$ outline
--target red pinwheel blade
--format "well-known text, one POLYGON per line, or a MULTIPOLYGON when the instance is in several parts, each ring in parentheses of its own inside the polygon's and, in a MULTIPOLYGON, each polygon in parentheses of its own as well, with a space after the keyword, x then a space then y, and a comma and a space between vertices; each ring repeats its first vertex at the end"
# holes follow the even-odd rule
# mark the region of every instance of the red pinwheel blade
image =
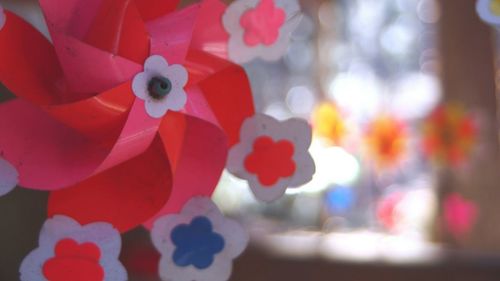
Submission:
POLYGON ((17 96, 28 100, 35 104, 44 105, 60 103, 64 100, 66 93, 62 72, 55 52, 52 45, 48 40, 29 24, 14 14, 6 11, 6 23, 0 33, 0 81, 17 96))
POLYGON ((51 192, 48 203, 48 216, 65 215, 73 218, 82 224, 102 221, 111 223, 123 233, 139 225, 157 213, 165 204, 170 195, 172 184, 172 177, 169 163, 160 139, 156 138, 150 148, 143 154, 133 159, 88 179, 72 187, 57 191, 51 192))
POLYGON ((230 147, 238 142, 239 138, 240 127, 245 119, 254 115, 255 113, 250 85, 245 70, 239 66, 209 54, 199 51, 190 51, 186 64, 190 75, 190 83, 197 83, 219 124, 225 131, 229 139, 230 147))
POLYGON ((174 10, 179 5, 180 0, 135 0, 135 3, 142 17, 145 22, 152 20, 169 13, 174 10))
POLYGON ((177 156, 172 193, 167 203, 157 215, 145 224, 147 227, 151 227, 157 217, 165 214, 174 213, 180 211, 186 202, 195 196, 211 196, 220 178, 220 176, 225 166, 227 153, 227 139, 223 131, 215 125, 209 122, 196 118, 179 114, 173 118, 161 124, 159 132, 170 159, 177 156), (175 137, 172 131, 172 127, 177 128, 175 132, 185 131, 181 145, 172 145, 171 141, 171 137, 175 137))
POLYGON ((176 11, 158 19, 147 23, 147 28, 148 32, 151 36, 151 54, 160 55, 164 56, 170 64, 183 64, 187 55, 196 22, 200 9, 200 5, 193 5, 182 10, 176 11))
POLYGON ((85 42, 91 45, 113 54, 119 55, 141 64, 145 61, 149 53, 149 38, 144 24, 134 2, 127 0, 103 0, 96 16, 88 32, 85 37, 85 42))

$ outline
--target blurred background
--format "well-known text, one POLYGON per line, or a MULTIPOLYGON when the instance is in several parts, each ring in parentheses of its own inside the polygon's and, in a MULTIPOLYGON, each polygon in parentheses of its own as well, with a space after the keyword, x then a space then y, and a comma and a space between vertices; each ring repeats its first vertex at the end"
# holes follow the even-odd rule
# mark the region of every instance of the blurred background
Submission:
MULTIPOLYGON (((496 96, 500 73, 497 69, 498 32, 479 20, 473 0, 302 0, 304 16, 285 57, 276 63, 257 61, 244 65, 252 83, 257 110, 281 119, 300 117, 310 121, 315 131, 311 152, 317 166, 317 173, 308 185, 288 191, 286 196, 273 204, 258 203, 245 183, 225 173, 214 196, 215 201, 226 214, 239 219, 251 235, 251 243, 246 253, 236 261, 232 280, 341 280, 392 280, 500 280, 500 186, 498 102, 496 96)), ((0 280, 17 280, 19 263, 25 255, 37 245, 38 232, 45 218, 46 195, 40 192, 17 189, 0 200, 0 280)), ((122 260, 128 269, 132 280, 156 280, 158 256, 150 242, 148 234, 143 228, 125 234, 122 260)), ((23 16, 45 32, 43 21, 35 1, 0 0, 5 7, 23 16)))

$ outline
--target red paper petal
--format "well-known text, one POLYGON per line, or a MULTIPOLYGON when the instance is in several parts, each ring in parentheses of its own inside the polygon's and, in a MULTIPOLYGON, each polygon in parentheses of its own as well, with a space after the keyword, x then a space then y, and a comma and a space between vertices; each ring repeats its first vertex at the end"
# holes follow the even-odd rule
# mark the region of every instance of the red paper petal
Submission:
POLYGON ((169 13, 174 10, 179 5, 180 0, 134 0, 144 21, 149 21, 169 13))
POLYGON ((206 100, 217 120, 228 136, 230 147, 239 141, 239 134, 242 123, 247 118, 253 116, 255 112, 253 104, 253 98, 249 82, 245 70, 241 67, 219 58, 199 51, 192 51, 188 56, 188 61, 187 65, 190 76, 190 80, 193 79, 193 83, 197 82, 200 89, 203 93, 206 100))
POLYGON ((84 41, 91 45, 113 54, 119 55, 136 62, 142 64, 149 55, 149 38, 145 27, 138 10, 134 2, 127 0, 103 0, 101 4, 98 12, 86 36, 84 41))
POLYGON ((97 175, 70 188, 52 192, 49 198, 48 207, 48 216, 61 215, 66 215, 75 219, 81 224, 104 221, 110 223, 122 232, 129 230, 146 221, 160 210, 165 204, 170 195, 172 184, 172 177, 169 163, 161 141, 158 137, 145 153, 131 160, 97 175))
POLYGON ((167 203, 159 213, 152 219, 147 222, 146 226, 151 227, 157 217, 166 214, 179 212, 187 201, 196 196, 211 196, 220 178, 220 176, 225 166, 228 149, 227 148, 227 140, 223 132, 218 127, 213 124, 200 119, 189 116, 184 116, 179 114, 175 118, 161 124, 159 131, 170 159, 178 156, 174 178, 172 193, 167 203), (177 127, 176 131, 185 131, 182 145, 171 145, 171 139, 172 135, 171 131, 173 127, 177 127))
POLYGON ((28 23, 13 13, 6 11, 6 23, 0 33, 0 81, 17 96, 24 98, 34 103, 44 105, 60 103, 65 95, 65 86, 62 78, 63 76, 56 54, 50 42, 28 23))

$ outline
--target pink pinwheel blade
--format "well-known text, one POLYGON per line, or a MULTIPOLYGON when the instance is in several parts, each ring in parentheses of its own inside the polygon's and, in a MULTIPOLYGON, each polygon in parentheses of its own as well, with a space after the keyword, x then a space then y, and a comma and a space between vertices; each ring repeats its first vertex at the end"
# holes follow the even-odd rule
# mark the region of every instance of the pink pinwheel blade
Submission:
POLYGON ((108 222, 122 232, 127 231, 137 226, 158 212, 166 203, 172 189, 172 177, 168 159, 165 153, 161 142, 158 137, 146 152, 137 157, 66 189, 52 192, 49 198, 48 207, 48 216, 68 215, 82 224, 104 221, 108 222))
POLYGON ((221 174, 225 166, 227 153, 227 140, 220 128, 212 124, 197 118, 185 116, 183 121, 182 115, 161 124, 159 131, 168 154, 169 158, 178 157, 176 161, 176 168, 173 176, 174 180, 172 192, 168 202, 156 216, 148 221, 145 225, 150 228, 154 222, 159 216, 180 211, 186 202, 195 196, 211 196, 219 180, 221 174), (176 136, 170 131, 172 127, 177 127, 176 132, 184 131, 185 133, 182 141, 182 145, 170 145, 170 138, 176 136))

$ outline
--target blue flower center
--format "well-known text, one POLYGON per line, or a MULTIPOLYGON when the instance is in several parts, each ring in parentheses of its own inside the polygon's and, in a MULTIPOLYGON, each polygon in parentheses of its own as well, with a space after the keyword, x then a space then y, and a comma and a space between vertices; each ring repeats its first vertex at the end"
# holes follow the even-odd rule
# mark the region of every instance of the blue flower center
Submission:
POLYGON ((173 260, 176 265, 182 267, 186 267, 191 265, 198 269, 205 269, 211 266, 214 260, 215 256, 223 250, 225 246, 225 242, 223 236, 213 231, 212 223, 206 216, 194 217, 190 224, 183 224, 179 225, 172 230, 171 239, 176 247, 176 248, 173 254, 173 260))
POLYGON ((165 97, 171 92, 172 88, 172 84, 170 80, 168 78, 160 76, 156 76, 151 79, 148 84, 148 88, 149 94, 152 98, 157 99, 161 99, 165 97))

